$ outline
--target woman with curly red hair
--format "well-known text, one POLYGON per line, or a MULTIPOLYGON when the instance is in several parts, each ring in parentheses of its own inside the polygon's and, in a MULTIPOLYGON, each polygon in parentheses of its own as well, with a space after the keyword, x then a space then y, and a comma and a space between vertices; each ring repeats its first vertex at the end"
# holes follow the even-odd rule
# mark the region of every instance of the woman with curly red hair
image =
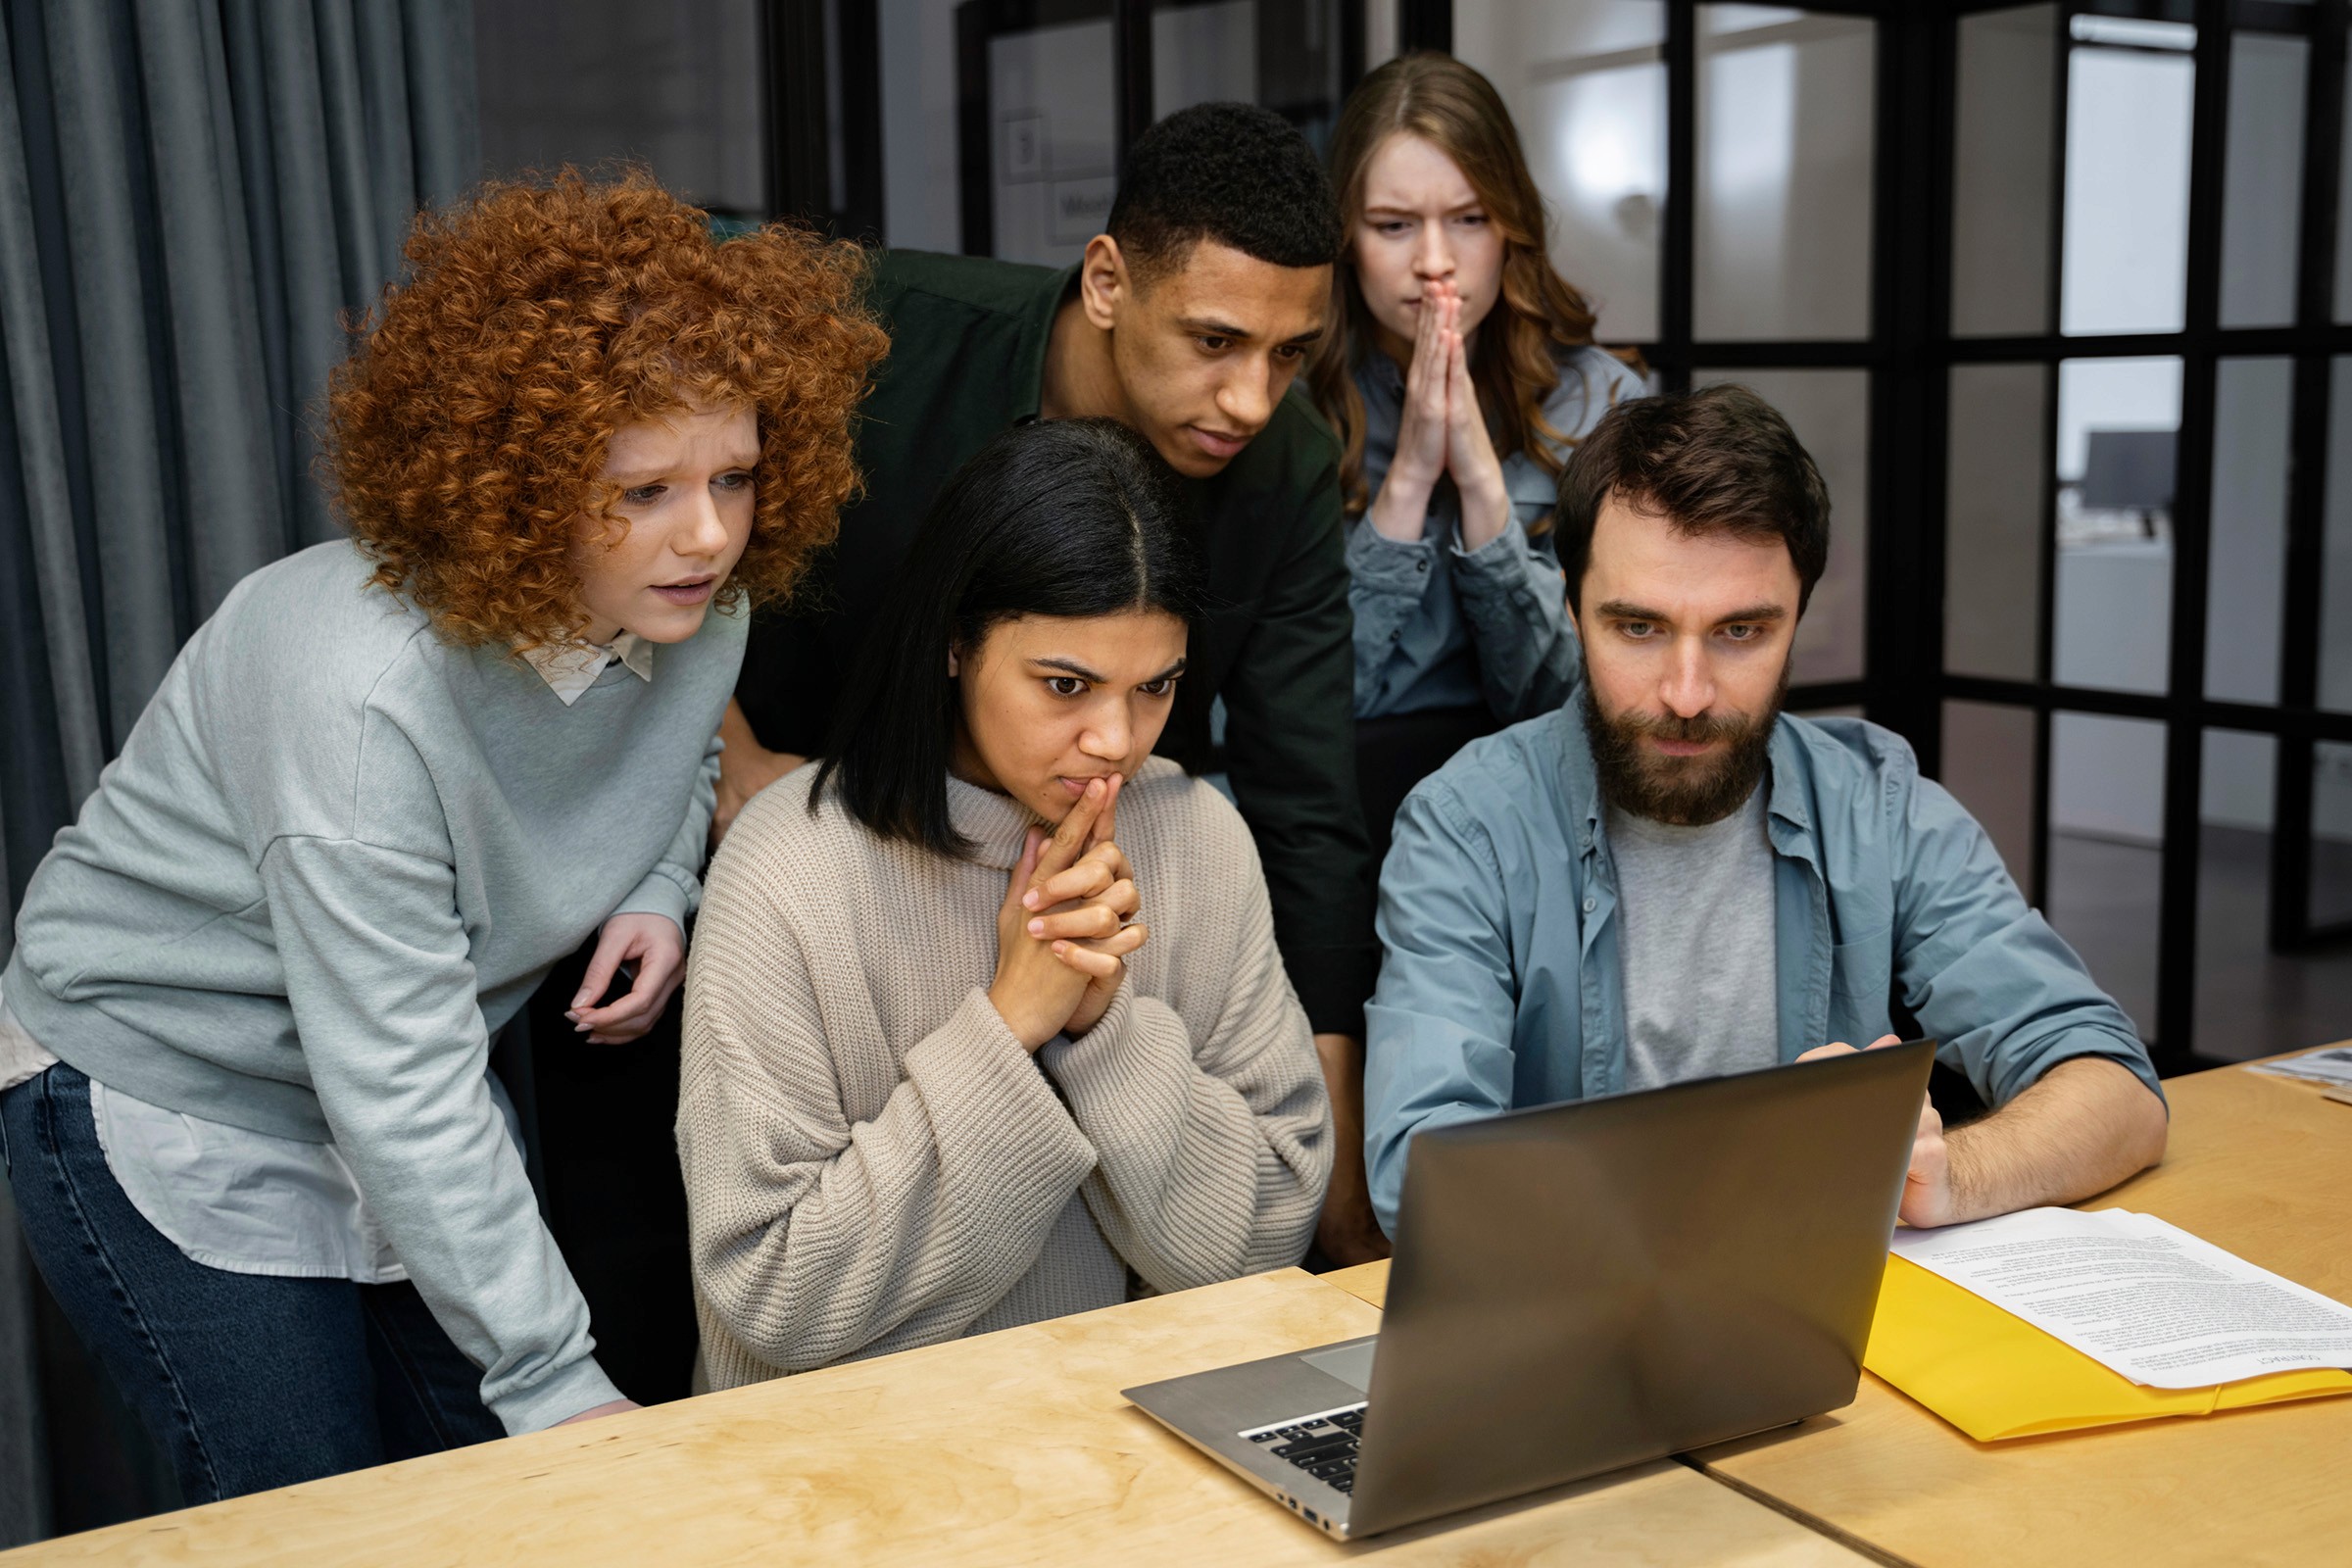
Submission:
POLYGON ((1316 404, 1341 436, 1355 643, 1359 775, 1367 823, 1384 852, 1393 815, 1411 786, 1469 739, 1560 706, 1582 669, 1547 528, 1567 452, 1614 404, 1644 390, 1633 368, 1592 345, 1593 312, 1547 256, 1544 207, 1505 105, 1482 74, 1445 54, 1409 53, 1372 72, 1348 99, 1334 136, 1330 159, 1346 235, 1332 317, 1307 375, 1316 404))
POLYGON ((167 1451, 192 1503, 627 1406, 593 1357, 587 1308, 542 1222, 488 1057, 489 1043, 554 962, 602 930, 571 1018, 594 1042, 642 1035, 676 989, 713 795, 716 723, 739 671, 749 606, 785 593, 856 486, 850 424, 884 337, 860 311, 858 253, 781 226, 719 244, 703 216, 640 175, 595 185, 568 172, 546 185, 501 184, 416 225, 408 282, 389 291, 331 382, 327 413, 333 487, 353 537, 305 550, 246 578, 187 644, 95 793, 33 876, 0 990, 0 1132, 26 1236, 53 1291, 167 1451))

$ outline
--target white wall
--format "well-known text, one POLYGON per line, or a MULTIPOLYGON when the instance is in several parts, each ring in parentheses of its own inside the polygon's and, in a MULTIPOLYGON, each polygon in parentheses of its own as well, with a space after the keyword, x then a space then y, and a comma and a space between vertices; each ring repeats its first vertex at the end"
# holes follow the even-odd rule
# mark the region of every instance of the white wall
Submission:
POLYGON ((2061 292, 2061 327, 2066 332, 2179 331, 2184 323, 2186 220, 2193 62, 2186 56, 2077 46, 2070 62, 2064 268, 2061 292))
POLYGON ((1584 0, 1575 4, 1529 4, 1524 0, 1454 0, 1454 54, 1490 77, 1514 118, 1531 172, 1549 211, 1551 254, 1561 272, 1594 302, 1602 341, 1648 341, 1658 333, 1658 263, 1665 177, 1664 6, 1657 0, 1584 0))

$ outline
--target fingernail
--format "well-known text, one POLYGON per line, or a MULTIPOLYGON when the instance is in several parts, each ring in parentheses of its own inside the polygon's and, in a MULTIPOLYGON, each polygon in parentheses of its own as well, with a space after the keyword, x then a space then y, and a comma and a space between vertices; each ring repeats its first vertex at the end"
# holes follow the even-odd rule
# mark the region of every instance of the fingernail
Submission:
POLYGON ((1027 929, 1030 935, 1037 937, 1043 937, 1044 923, 1042 918, 1028 922, 1027 929))
POLYGON ((1034 909, 1039 906, 1040 896, 1034 889, 1023 894, 1021 902, 1024 907, 1034 909))
POLYGON ((575 995, 570 1004, 571 1008, 576 1009, 587 1004, 591 999, 589 993, 584 989, 575 995))
POLYGON ((1098 778, 1088 782, 1087 793, 1090 799, 1099 798, 1102 792, 1103 784, 1102 779, 1098 778))

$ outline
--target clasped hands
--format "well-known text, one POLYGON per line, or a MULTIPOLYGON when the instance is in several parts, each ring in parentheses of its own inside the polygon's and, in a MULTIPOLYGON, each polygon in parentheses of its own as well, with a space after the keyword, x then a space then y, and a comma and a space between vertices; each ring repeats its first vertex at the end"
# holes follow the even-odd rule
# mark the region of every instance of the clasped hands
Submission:
POLYGON ((1124 781, 1116 774, 1093 781, 1051 836, 1031 826, 999 913, 999 961, 987 996, 1011 1032, 1032 1054, 1059 1033, 1076 1039, 1101 1019, 1126 976, 1125 958, 1144 946, 1149 930, 1134 918, 1141 906, 1131 866, 1113 839, 1116 800, 1124 781))
POLYGON ((1377 533, 1398 543, 1413 543, 1423 539, 1428 503, 1440 477, 1450 473, 1461 501, 1461 549, 1473 552, 1501 535, 1510 517, 1510 500, 1500 465, 1471 380, 1468 348, 1460 326, 1461 295, 1450 281, 1435 280, 1423 284, 1413 355, 1409 365, 1395 457, 1367 516, 1377 533))

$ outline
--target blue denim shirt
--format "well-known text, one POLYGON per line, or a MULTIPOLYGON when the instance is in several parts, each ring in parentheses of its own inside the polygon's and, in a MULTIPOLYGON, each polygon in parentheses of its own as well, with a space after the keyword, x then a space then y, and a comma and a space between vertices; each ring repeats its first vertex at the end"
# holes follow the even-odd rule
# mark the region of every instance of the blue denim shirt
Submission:
MULTIPOLYGON (((1367 1018, 1366 1154, 1374 1206, 1393 1235, 1409 1141, 1416 1131, 1526 1106, 1620 1092, 1625 1068, 1625 1008, 1614 871, 1579 700, 1471 745, 1415 789, 1400 810, 1381 881, 1378 922, 1385 961, 1367 1018)), ((1770 742, 1768 832, 1774 853, 1780 1060, 1831 1041, 1862 1046, 1890 1031, 1890 997, 1897 995, 1989 1104, 2001 1105, 2063 1059, 2088 1055, 2115 1059, 2162 1095, 2132 1024, 2016 888, 1984 831, 1943 788, 1921 776, 1910 748, 1890 732, 1859 720, 1782 717, 1770 742)))
MULTIPOLYGON (((1503 533, 1473 552, 1461 549, 1459 496, 1449 478, 1441 479, 1428 506, 1421 539, 1405 543, 1388 539, 1361 517, 1349 523, 1347 541, 1355 645, 1355 713, 1359 720, 1436 709, 1483 706, 1506 723, 1556 708, 1582 674, 1578 645, 1566 618, 1564 578, 1549 534, 1540 526, 1556 508, 1556 483, 1532 454, 1523 450, 1501 460, 1511 512, 1503 533)), ((1596 347, 1561 351, 1558 385, 1544 406, 1544 420, 1572 442, 1583 438, 1617 402, 1643 395, 1645 387, 1636 371, 1596 347)), ((1365 409, 1364 474, 1376 497, 1394 461, 1402 416, 1403 377, 1394 361, 1377 352, 1367 354, 1353 373, 1365 409)))

